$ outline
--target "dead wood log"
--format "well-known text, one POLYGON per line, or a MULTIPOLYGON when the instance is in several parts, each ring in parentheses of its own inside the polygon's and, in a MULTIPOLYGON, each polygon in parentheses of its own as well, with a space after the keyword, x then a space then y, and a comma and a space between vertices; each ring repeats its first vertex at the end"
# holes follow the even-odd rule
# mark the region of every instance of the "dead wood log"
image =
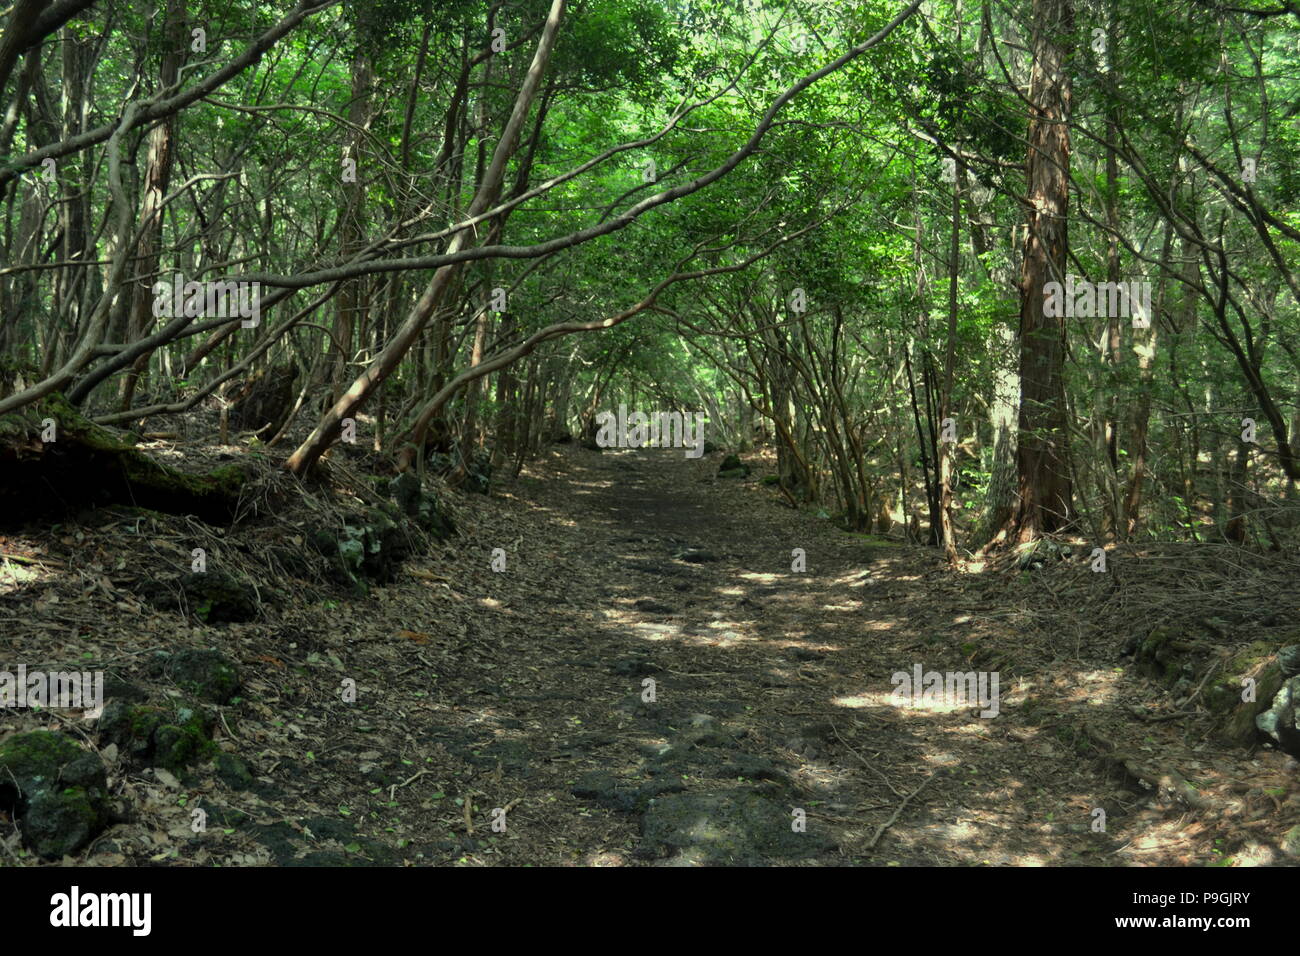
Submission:
POLYGON ((11 524, 99 505, 126 504, 174 514, 191 514, 209 523, 228 523, 235 515, 248 473, 242 464, 225 465, 205 473, 192 474, 164 465, 133 446, 138 437, 96 425, 82 416, 58 393, 52 393, 34 405, 0 416, 0 522, 11 524))

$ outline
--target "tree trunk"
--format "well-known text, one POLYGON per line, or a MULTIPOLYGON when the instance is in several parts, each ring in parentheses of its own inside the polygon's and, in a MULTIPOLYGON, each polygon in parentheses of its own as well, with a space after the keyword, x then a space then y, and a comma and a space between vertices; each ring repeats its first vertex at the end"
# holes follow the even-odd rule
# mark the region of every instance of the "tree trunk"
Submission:
POLYGON ((1008 525, 1011 540, 1021 543, 1069 527, 1074 517, 1063 377, 1065 330, 1063 315, 1048 315, 1047 300, 1044 287, 1051 281, 1064 283, 1067 248, 1068 174, 1071 148, 1067 122, 1070 114, 1071 82, 1066 62, 1073 19, 1071 0, 1034 0, 1033 66, 1030 91, 1031 109, 1027 170, 1029 215, 1021 284, 1020 342, 1021 393, 1017 458, 1018 498, 1008 525))

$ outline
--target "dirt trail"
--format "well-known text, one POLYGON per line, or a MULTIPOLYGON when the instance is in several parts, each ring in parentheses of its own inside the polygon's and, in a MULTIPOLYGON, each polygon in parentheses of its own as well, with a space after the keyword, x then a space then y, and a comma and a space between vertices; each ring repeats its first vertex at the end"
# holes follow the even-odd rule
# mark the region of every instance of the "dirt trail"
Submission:
MULTIPOLYGON (((521 834, 541 802, 548 810, 535 822, 582 861, 876 863, 1114 863, 1115 838, 1091 831, 1092 812, 1109 793, 1100 777, 1042 727, 1028 725, 1015 704, 1026 695, 1004 681, 997 719, 979 718, 980 707, 908 709, 890 703, 896 671, 970 671, 970 641, 979 639, 979 609, 955 614, 951 595, 961 584, 939 567, 932 550, 869 542, 787 509, 755 482, 712 481, 717 462, 664 451, 587 453, 574 451, 542 466, 546 479, 523 482, 513 503, 543 525, 525 531, 504 575, 475 574, 475 583, 503 600, 511 626, 496 631, 502 665, 493 669, 503 693, 489 710, 507 721, 482 753, 501 758, 500 800, 520 796, 509 830, 521 834), (808 815, 803 841, 787 838, 796 807, 808 815), (807 571, 791 571, 795 547, 806 551, 807 571), (643 701, 646 677, 654 680, 655 702, 643 701)), ((492 543, 479 531, 480 551, 492 543)))
MULTIPOLYGON (((439 552, 407 563, 398 581, 363 600, 292 604, 270 621, 178 632, 172 615, 141 616, 119 660, 178 642, 220 647, 240 664, 245 686, 218 728, 219 744, 247 761, 250 780, 208 764, 181 780, 110 763, 110 780, 133 814, 94 843, 86 860, 100 865, 161 859, 205 865, 523 865, 1099 865, 1206 864, 1253 851, 1250 832, 1210 813, 1195 817, 1114 776, 1085 742, 1083 725, 1100 726, 1143 757, 1177 749, 1180 770, 1219 803, 1236 779, 1282 786, 1249 816, 1279 829, 1293 823, 1300 797, 1276 752, 1220 754, 1173 720, 1140 724, 1127 710, 1152 688, 1117 665, 1125 634, 1100 639, 1087 629, 1088 607, 1054 600, 1049 577, 1015 573, 954 574, 940 566, 935 550, 843 533, 827 521, 789 509, 759 480, 716 479, 718 456, 689 460, 678 450, 589 452, 570 447, 551 452, 490 497, 457 496, 458 535, 439 552), (981 717, 982 705, 909 707, 893 702, 891 674, 999 670, 997 715, 981 717), (208 811, 213 824, 200 836, 189 829, 194 807, 208 811), (357 682, 357 702, 340 701, 340 681, 357 682), (806 571, 792 570, 794 548, 804 550, 806 571), (491 567, 498 547, 506 556, 503 572, 491 567), (1098 810, 1105 810, 1106 832, 1093 830, 1098 810)), ((38 604, 32 611, 54 620, 62 605, 38 604)), ((55 647, 32 648, 33 659, 58 659, 55 647)), ((1079 587, 1108 585, 1082 569, 1079 587)))
MULTIPOLYGON (((533 634, 553 686, 537 700, 542 727, 579 723, 584 732, 562 742, 543 775, 565 790, 548 825, 567 835, 581 859, 697 863, 1127 865, 1219 863, 1231 852, 1258 852, 1247 836, 1191 817, 1106 768, 1084 736, 1085 722, 1147 757, 1173 747, 1206 789, 1272 771, 1285 781, 1282 755, 1221 754, 1196 741, 1177 723, 1140 724, 1127 711, 1132 702, 1153 697, 1150 685, 1116 665, 1124 634, 1100 641, 1086 629, 1087 606, 1062 606, 1030 575, 954 575, 939 565, 935 551, 842 533, 827 522, 787 509, 760 482, 715 479, 716 459, 691 460, 671 451, 574 452, 540 466, 546 480, 530 484, 526 499, 545 509, 547 529, 563 560, 566 602, 551 633, 566 638, 572 655, 558 654, 544 631, 533 634), (983 659, 1002 667, 996 717, 981 717, 981 705, 902 707, 890 700, 895 672, 972 672, 983 659), (602 831, 576 833, 564 819, 569 797, 601 808, 602 831), (788 838, 795 808, 806 811, 807 832, 788 838), (795 547, 806 553, 806 572, 791 571, 795 547), (645 678, 654 679, 655 702, 643 701, 645 678)), ((555 581, 544 577, 527 584, 540 600, 555 581)), ((527 738, 531 754, 546 753, 545 733, 527 738)))
MULTIPOLYGON (((547 504, 581 531, 581 558, 601 585, 582 589, 574 630, 583 633, 584 655, 562 665, 557 683, 585 687, 582 726, 614 741, 577 763, 600 768, 615 777, 580 790, 608 805, 669 773, 686 772, 688 794, 726 794, 755 787, 788 815, 796 806, 807 811, 809 842, 822 849, 802 855, 788 840, 779 844, 776 856, 828 863, 1107 863, 1115 841, 1089 831, 1098 779, 1065 749, 1041 739, 1014 716, 1015 686, 1000 687, 1002 713, 993 720, 977 717, 978 708, 900 709, 889 700, 896 671, 971 671, 960 614, 952 615, 938 593, 952 582, 929 550, 868 543, 814 518, 783 509, 755 483, 710 482, 716 462, 685 460, 680 453, 649 451, 574 456, 570 473, 547 484, 547 504), (656 679, 656 703, 640 702, 642 673, 656 679), (794 548, 805 550, 807 571, 791 571, 794 548), (877 831, 910 798, 889 828, 869 850, 877 831)), ((711 861, 733 849, 727 832, 714 854, 708 839, 682 838, 673 818, 664 842, 637 851, 678 851, 689 861, 711 861)), ((714 803, 703 799, 682 807, 703 821, 713 815, 714 803)), ((716 810, 743 838, 761 836, 728 818, 729 805, 716 810)), ((753 859, 742 847, 735 859, 753 859)))

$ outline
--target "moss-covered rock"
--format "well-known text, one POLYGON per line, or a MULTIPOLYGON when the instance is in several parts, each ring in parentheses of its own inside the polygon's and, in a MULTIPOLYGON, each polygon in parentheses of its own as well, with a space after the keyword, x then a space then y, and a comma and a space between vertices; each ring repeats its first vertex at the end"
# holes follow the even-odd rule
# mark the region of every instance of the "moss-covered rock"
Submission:
POLYGON ((216 776, 234 790, 252 790, 257 784, 252 772, 245 761, 240 757, 234 754, 222 752, 217 754, 215 761, 216 776))
POLYGON ((168 770, 177 771, 199 761, 211 753, 214 745, 200 724, 192 721, 182 724, 164 724, 157 728, 154 735, 154 748, 153 763, 168 770))
POLYGON ((1258 734, 1256 718, 1269 708, 1274 698, 1282 688, 1283 678, 1277 664, 1273 662, 1263 666, 1255 674, 1245 675, 1254 679, 1254 699, 1250 701, 1241 701, 1242 688, 1239 683, 1235 691, 1237 703, 1217 735, 1220 741, 1230 746, 1247 747, 1256 741, 1258 734))
POLYGON ((402 514, 409 519, 414 520, 420 527, 440 540, 450 537, 455 531, 454 524, 449 515, 439 505, 434 495, 424 490, 417 475, 410 470, 398 476, 389 484, 389 493, 393 498, 402 514))
POLYGON ((736 454, 727 454, 719 466, 718 478, 740 478, 747 477, 750 473, 750 467, 742 462, 736 454))
POLYGON ((257 593, 252 586, 218 569, 201 573, 190 573, 182 579, 182 586, 190 611, 202 621, 209 624, 244 622, 252 620, 258 615, 257 593))
POLYGON ((1139 671, 1149 677, 1158 678, 1165 677, 1176 669, 1172 665, 1177 649, 1176 645, 1180 632, 1171 627, 1159 626, 1152 630, 1139 646, 1135 656, 1139 671))
POLYGON ((179 687, 203 700, 218 704, 226 704, 236 695, 240 686, 240 678, 236 667, 226 656, 217 650, 183 649, 173 654, 166 664, 166 672, 179 687))
POLYGON ((107 817, 102 797, 82 787, 69 787, 57 792, 43 790, 34 794, 19 824, 25 843, 39 855, 48 859, 57 859, 76 852, 90 843, 103 827, 107 817))
POLYGON ((395 519, 402 515, 394 506, 391 511, 378 507, 368 509, 361 517, 347 521, 335 532, 320 528, 310 536, 310 544, 329 560, 333 579, 351 590, 359 597, 368 593, 367 581, 386 583, 394 580, 400 563, 409 555, 409 542, 395 519))
POLYGON ((252 586, 236 576, 217 569, 212 569, 204 572, 190 572, 181 577, 178 583, 169 584, 156 580, 142 582, 137 588, 137 594, 159 610, 177 612, 187 611, 200 621, 209 624, 246 622, 256 618, 259 611, 258 593, 252 586))
POLYGON ((25 844, 45 859, 56 859, 75 852, 88 844, 108 821, 106 772, 98 756, 81 748, 74 740, 62 734, 46 731, 34 731, 10 737, 0 744, 0 806, 8 810, 18 822, 25 844))
POLYGON ((1219 676, 1215 678, 1205 693, 1206 704, 1212 712, 1223 714, 1230 712, 1240 703, 1244 678, 1251 677, 1258 679, 1272 659, 1275 644, 1268 641, 1256 641, 1246 648, 1236 653, 1224 663, 1219 676))
POLYGON ((211 721, 200 709, 181 703, 168 707, 112 701, 106 706, 100 719, 98 729, 105 740, 116 744, 125 755, 141 765, 160 766, 175 772, 217 753, 211 737, 211 721))

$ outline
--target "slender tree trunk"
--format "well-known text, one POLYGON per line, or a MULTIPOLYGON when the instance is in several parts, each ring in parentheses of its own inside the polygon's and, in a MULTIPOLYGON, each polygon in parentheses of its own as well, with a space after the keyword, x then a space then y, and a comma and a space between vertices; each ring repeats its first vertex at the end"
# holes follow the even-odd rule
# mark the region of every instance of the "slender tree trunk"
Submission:
MULTIPOLYGON (((129 324, 125 341, 132 342, 147 334, 154 322, 152 285, 161 259, 163 216, 162 202, 167 192, 175 156, 175 135, 176 117, 174 113, 158 124, 150 133, 142 206, 143 222, 141 226, 139 280, 134 284, 129 324)), ((160 86, 167 89, 176 83, 186 50, 185 11, 183 0, 169 0, 164 30, 165 46, 161 61, 160 86)), ((124 411, 130 407, 139 379, 148 368, 151 352, 137 358, 121 385, 119 410, 124 411)))

